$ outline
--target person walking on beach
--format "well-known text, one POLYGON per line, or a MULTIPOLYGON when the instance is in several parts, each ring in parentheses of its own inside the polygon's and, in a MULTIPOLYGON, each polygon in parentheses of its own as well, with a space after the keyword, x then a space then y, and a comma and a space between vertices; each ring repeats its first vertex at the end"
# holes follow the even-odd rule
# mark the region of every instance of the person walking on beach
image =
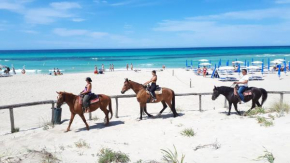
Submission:
POLYGON ((131 70, 133 70, 133 64, 131 62, 131 70))
POLYGON ((89 112, 90 112, 89 106, 90 104, 90 99, 92 92, 91 94, 92 86, 91 81, 92 83, 92 81, 90 77, 87 77, 86 79, 87 85, 86 85, 84 90, 79 94, 82 96, 83 96, 83 108, 84 108, 86 113, 89 112))
POLYGON ((203 77, 206 77, 207 71, 206 67, 204 65, 203 70, 203 77))
POLYGON ((244 98, 243 93, 248 87, 249 76, 247 75, 247 71, 248 70, 244 69, 242 71, 243 76, 238 82, 234 82, 234 84, 238 84, 238 89, 234 89, 234 94, 236 95, 238 94, 240 98, 241 102, 240 100, 240 104, 243 103, 244 103, 244 98))
POLYGON ((114 64, 112 64, 112 71, 114 71, 114 64))
POLYGON ((148 81, 143 84, 145 85, 149 85, 147 84, 151 83, 150 93, 153 99, 152 98, 152 102, 155 102, 156 101, 156 97, 155 93, 156 87, 157 77, 156 72, 154 69, 152 72, 152 78, 148 81))
POLYGON ((102 63, 102 70, 104 73, 104 65, 102 63))
POLYGON ((110 67, 109 70, 112 71, 112 65, 110 63, 110 67))
POLYGON ((126 66, 127 72, 129 68, 128 62, 126 66))

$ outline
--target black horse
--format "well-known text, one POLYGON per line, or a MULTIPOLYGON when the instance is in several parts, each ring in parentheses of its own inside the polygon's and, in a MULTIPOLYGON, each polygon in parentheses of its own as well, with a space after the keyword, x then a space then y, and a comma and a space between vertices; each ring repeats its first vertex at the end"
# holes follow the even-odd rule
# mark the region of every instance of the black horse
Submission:
MULTIPOLYGON (((229 108, 228 115, 230 115, 231 111, 232 103, 234 106, 236 111, 240 116, 241 114, 237 108, 237 104, 239 101, 238 97, 235 95, 234 94, 234 88, 230 87, 220 86, 222 87, 217 87, 215 86, 213 90, 212 99, 213 100, 217 99, 220 94, 224 95, 226 99, 227 99, 229 104, 229 108)), ((246 91, 250 90, 251 91, 251 95, 245 96, 244 101, 247 102, 251 100, 252 100, 252 107, 247 111, 245 115, 251 111, 251 110, 257 106, 260 107, 263 105, 267 98, 267 92, 265 89, 261 88, 249 87, 246 91), (261 97, 262 95, 262 101, 260 105, 259 100, 261 97)))

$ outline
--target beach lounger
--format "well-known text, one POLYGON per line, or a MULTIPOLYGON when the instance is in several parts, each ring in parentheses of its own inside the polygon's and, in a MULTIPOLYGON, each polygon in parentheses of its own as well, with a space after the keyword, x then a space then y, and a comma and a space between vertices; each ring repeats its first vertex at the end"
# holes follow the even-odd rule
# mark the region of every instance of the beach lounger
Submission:
POLYGON ((219 81, 225 81, 223 82, 228 81, 237 81, 239 80, 235 77, 221 77, 220 76, 219 81))
POLYGON ((262 76, 252 76, 250 77, 249 78, 250 81, 255 81, 264 80, 262 76))

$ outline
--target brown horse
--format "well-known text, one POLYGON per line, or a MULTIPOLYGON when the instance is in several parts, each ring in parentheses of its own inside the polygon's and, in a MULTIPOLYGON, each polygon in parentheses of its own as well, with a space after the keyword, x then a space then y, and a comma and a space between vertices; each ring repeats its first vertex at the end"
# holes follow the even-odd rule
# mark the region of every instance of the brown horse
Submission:
MULTIPOLYGON (((152 115, 147 112, 146 104, 150 98, 150 95, 146 92, 146 88, 143 85, 127 79, 125 79, 124 85, 121 92, 123 95, 127 90, 132 89, 136 94, 137 100, 140 104, 140 120, 142 120, 142 115, 143 111, 150 117, 152 117, 152 115)), ((159 117, 162 113, 167 107, 167 105, 170 107, 174 117, 178 116, 178 115, 175 108, 175 95, 174 91, 168 88, 162 88, 162 94, 156 94, 156 98, 157 100, 153 103, 156 103, 161 102, 163 105, 163 109, 158 113, 159 117)))
MULTIPOLYGON (((82 107, 79 103, 81 97, 73 94, 71 93, 61 92, 57 92, 58 96, 57 103, 57 108, 60 108, 63 103, 67 103, 68 107, 69 106, 71 114, 71 118, 69 124, 69 125, 66 131, 67 133, 70 129, 71 123, 72 123, 75 116, 77 114, 81 117, 86 126, 87 130, 89 130, 89 127, 84 116, 84 113, 82 107)), ((104 120, 106 125, 110 124, 109 123, 109 115, 108 117, 109 111, 111 115, 110 119, 112 119, 113 114, 111 104, 111 99, 110 97, 106 95, 100 94, 99 97, 99 102, 92 104, 89 106, 90 110, 91 113, 99 108, 104 112, 106 117, 104 120), (109 110, 105 109, 108 107, 106 106, 109 106, 109 110)))

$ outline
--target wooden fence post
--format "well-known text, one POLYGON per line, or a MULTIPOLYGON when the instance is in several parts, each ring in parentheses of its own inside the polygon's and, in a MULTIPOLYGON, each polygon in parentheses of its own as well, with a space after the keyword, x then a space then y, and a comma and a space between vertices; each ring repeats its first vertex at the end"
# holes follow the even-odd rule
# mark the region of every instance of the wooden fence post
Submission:
POLYGON ((201 95, 199 95, 199 111, 202 111, 202 102, 201 95))
POLYGON ((118 98, 117 97, 115 98, 116 102, 116 107, 115 114, 115 118, 119 118, 118 115, 118 98))
POLYGON ((225 98, 224 104, 224 108, 227 108, 227 99, 225 98))
POLYGON ((92 114, 93 113, 89 112, 89 120, 92 120, 92 114))
POLYGON ((191 81, 191 77, 190 80, 190 88, 192 87, 191 84, 192 86, 191 81))
POLYGON ((51 123, 55 124, 54 123, 54 102, 52 102, 52 108, 51 108, 52 110, 52 114, 51 123))
POLYGON ((283 105, 283 93, 280 93, 280 105, 283 105))
POLYGON ((15 130, 14 121, 13 108, 9 108, 10 115, 11 127, 11 132, 12 134, 15 130))

